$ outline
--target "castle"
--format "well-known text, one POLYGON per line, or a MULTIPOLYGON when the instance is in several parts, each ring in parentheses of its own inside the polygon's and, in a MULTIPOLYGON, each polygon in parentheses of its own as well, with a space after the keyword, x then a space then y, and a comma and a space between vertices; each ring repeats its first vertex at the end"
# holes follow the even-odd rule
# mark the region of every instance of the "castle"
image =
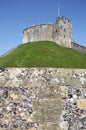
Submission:
POLYGON ((56 22, 55 24, 43 24, 27 27, 29 28, 24 29, 23 34, 23 43, 37 41, 45 41, 45 40, 49 41, 53 41, 60 45, 64 47, 72 48, 76 50, 86 54, 86 47, 80 45, 76 43, 72 40, 72 24, 70 20, 64 17, 57 17, 56 22))

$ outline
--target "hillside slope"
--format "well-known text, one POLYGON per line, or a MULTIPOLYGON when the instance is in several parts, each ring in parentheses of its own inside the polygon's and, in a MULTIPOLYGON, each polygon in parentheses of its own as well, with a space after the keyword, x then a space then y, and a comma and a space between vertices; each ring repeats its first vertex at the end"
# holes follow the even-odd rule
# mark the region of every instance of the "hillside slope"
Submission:
POLYGON ((84 54, 82 54, 74 50, 69 48, 65 48, 60 46, 53 42, 47 41, 42 41, 38 42, 35 42, 23 44, 19 46, 15 49, 6 55, 5 55, 2 57, 0 57, 0 67, 50 67, 67 68, 86 68, 86 55, 84 54))

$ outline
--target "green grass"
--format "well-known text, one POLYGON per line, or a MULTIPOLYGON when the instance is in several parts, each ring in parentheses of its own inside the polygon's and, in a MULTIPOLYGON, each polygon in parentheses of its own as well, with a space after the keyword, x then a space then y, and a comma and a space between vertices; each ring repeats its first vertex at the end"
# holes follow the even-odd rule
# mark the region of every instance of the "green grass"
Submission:
POLYGON ((50 67, 67 68, 86 68, 86 55, 84 54, 82 54, 74 50, 69 48, 65 48, 60 46, 53 42, 47 41, 38 41, 40 42, 35 42, 23 44, 19 46, 15 49, 9 53, 5 55, 2 57, 0 57, 0 67, 50 67))

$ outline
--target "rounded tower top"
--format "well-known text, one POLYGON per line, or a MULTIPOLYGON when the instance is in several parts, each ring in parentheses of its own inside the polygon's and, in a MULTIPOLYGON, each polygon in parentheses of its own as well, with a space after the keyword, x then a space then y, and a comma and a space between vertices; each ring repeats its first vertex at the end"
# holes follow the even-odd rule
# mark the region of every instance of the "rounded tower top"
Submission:
POLYGON ((68 22, 71 26, 73 24, 71 22, 68 18, 64 17, 57 17, 56 20, 56 24, 60 22, 61 21, 62 23, 62 20, 64 24, 68 24, 68 22))

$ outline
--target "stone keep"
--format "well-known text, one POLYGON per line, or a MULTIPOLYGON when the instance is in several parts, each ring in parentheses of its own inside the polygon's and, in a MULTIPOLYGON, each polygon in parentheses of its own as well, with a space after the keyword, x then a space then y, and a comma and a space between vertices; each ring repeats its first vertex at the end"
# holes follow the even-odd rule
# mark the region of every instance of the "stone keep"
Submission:
POLYGON ((63 17, 57 17, 56 22, 55 24, 43 24, 32 26, 31 26, 27 28, 23 31, 23 43, 37 41, 42 41, 46 40, 49 41, 53 41, 62 46, 71 48, 72 36, 72 25, 71 23, 67 18, 63 17))

